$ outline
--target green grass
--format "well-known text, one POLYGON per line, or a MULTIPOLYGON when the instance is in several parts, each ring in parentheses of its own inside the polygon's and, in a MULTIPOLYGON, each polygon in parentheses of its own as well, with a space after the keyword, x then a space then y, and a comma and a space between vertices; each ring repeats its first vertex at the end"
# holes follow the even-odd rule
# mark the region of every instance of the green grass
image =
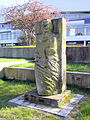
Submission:
POLYGON ((33 58, 26 59, 22 58, 0 58, 0 62, 9 62, 22 61, 33 60, 33 58))
POLYGON ((86 46, 85 46, 82 44, 66 44, 66 47, 90 47, 90 44, 89 44, 86 46))
MULTIPOLYGON (((17 96, 33 89, 36 88, 36 84, 34 83, 27 82, 21 81, 5 81, 0 79, 0 118, 3 120, 60 120, 60 117, 58 117, 54 115, 44 112, 34 109, 25 107, 23 106, 16 105, 11 103, 8 103, 8 99, 9 100, 16 97, 17 96)), ((71 116, 75 120, 89 120, 90 118, 90 90, 82 89, 74 87, 68 86, 68 90, 69 88, 72 92, 80 94, 84 94, 85 96, 85 98, 78 104, 80 104, 79 108, 76 107, 76 111, 78 110, 78 112, 76 114, 72 113, 71 116)))
MULTIPOLYGON (((28 46, 10 46, 0 47, 1 48, 23 48, 32 47, 36 47, 36 45, 32 45, 28 46)), ((81 44, 79 45, 68 45, 67 43, 66 47, 84 47, 83 43, 81 46, 81 44)), ((90 47, 90 45, 89 45, 85 47, 90 47)))
POLYGON ((15 96, 18 96, 16 95, 21 94, 29 90, 30 89, 35 88, 35 83, 28 84, 26 81, 26 83, 21 81, 4 81, 0 79, 0 103, 3 103, 1 104, 0 105, 0 107, 4 105, 7 101, 15 96))
MULTIPOLYGON (((86 72, 90 72, 90 64, 88 63, 67 63, 67 71, 73 71, 86 72)), ((33 62, 26 62, 28 63, 16 64, 15 64, 9 67, 17 67, 30 68, 34 68, 35 67, 35 63, 33 62)))
POLYGON ((84 97, 80 102, 78 106, 77 104, 77 106, 74 110, 74 114, 72 114, 73 118, 76 120, 90 120, 90 89, 85 89, 76 87, 68 86, 68 90, 69 89, 73 92, 71 93, 82 94, 84 95, 84 97), (75 115, 75 113, 76 113, 76 114, 75 115))
POLYGON ((0 79, 0 118, 3 120, 43 120, 41 119, 46 120, 60 120, 60 118, 51 114, 39 111, 34 109, 21 106, 17 106, 14 104, 7 103, 8 101, 9 100, 16 97, 17 96, 33 89, 37 87, 36 86, 35 83, 26 82, 16 81, 4 81, 0 79))
POLYGON ((21 48, 32 47, 36 47, 36 45, 31 45, 29 46, 12 46, 4 47, 0 47, 1 48, 21 48))
POLYGON ((63 97, 65 97, 64 101, 61 101, 63 102, 56 107, 59 107, 60 109, 61 106, 70 101, 73 97, 74 96, 70 93, 67 97, 65 96, 63 97))
MULTIPOLYGON (((80 112, 80 114, 82 118, 80 119, 83 120, 90 120, 90 97, 87 102, 89 103, 85 104, 84 102, 81 103, 82 107, 80 109, 81 114, 80 112)), ((77 117, 78 119, 79 120, 79 117, 77 117)))
POLYGON ((12 67, 16 67, 29 68, 35 68, 35 63, 33 62, 28 62, 26 63, 16 64, 9 66, 12 67))
POLYGON ((90 72, 90 63, 67 63, 67 71, 73 71, 86 72, 90 72))

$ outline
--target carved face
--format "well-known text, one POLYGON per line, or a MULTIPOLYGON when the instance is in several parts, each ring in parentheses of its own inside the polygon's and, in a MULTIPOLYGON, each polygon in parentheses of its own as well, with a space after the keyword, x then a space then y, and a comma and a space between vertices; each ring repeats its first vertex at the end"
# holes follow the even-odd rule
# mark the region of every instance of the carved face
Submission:
POLYGON ((49 33, 51 30, 51 21, 49 20, 44 20, 43 22, 42 20, 41 27, 41 32, 42 34, 49 33))
POLYGON ((39 34, 39 35, 42 34, 49 33, 51 30, 52 24, 51 26, 51 21, 49 20, 45 20, 38 22, 35 27, 35 31, 36 35, 39 34))

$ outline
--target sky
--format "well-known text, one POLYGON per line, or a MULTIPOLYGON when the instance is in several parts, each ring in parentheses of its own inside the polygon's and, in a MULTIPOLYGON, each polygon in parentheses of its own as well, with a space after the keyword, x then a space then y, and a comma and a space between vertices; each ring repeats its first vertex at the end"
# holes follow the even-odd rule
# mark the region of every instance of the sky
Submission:
MULTIPOLYGON (((90 0, 39 0, 42 1, 44 4, 49 5, 53 5, 51 6, 55 7, 53 6, 58 7, 62 10, 65 11, 90 11, 90 0)), ((0 6, 10 6, 11 4, 15 4, 16 3, 21 4, 25 2, 23 1, 27 2, 25 1, 29 1, 27 0, 0 0, 0 6)))

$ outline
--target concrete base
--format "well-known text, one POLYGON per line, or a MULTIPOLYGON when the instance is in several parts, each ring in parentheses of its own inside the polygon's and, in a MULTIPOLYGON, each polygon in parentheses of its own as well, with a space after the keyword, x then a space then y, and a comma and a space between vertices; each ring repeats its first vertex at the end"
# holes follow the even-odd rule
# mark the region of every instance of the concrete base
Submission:
POLYGON ((44 105, 37 104, 33 103, 28 102, 30 101, 25 101, 24 98, 25 95, 21 95, 8 101, 8 102, 13 103, 18 105, 23 106, 30 108, 33 108, 38 110, 43 111, 54 114, 55 115, 57 115, 61 117, 62 116, 63 117, 67 117, 68 115, 71 111, 77 104, 84 96, 85 95, 73 94, 72 93, 73 98, 69 101, 61 106, 60 107, 60 108, 55 107, 51 107, 44 105))
POLYGON ((24 99, 30 102, 31 103, 41 104, 50 106, 55 107, 61 106, 60 105, 69 94, 70 96, 71 91, 69 90, 64 91, 63 93, 50 96, 42 96, 38 95, 37 90, 35 89, 33 90, 28 92, 24 95, 24 99))

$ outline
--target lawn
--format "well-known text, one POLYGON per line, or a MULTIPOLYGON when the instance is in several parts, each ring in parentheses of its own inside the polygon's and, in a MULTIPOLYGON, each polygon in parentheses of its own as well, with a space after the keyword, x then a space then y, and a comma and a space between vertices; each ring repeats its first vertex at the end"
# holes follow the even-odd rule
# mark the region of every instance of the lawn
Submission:
POLYGON ((35 68, 35 63, 33 62, 28 62, 26 63, 16 64, 9 66, 12 67, 16 67, 29 68, 35 68))
POLYGON ((66 44, 66 47, 90 47, 90 44, 87 44, 87 46, 84 46, 84 44, 66 44))
POLYGON ((0 47, 1 48, 21 48, 32 47, 36 47, 36 45, 31 45, 29 46, 12 46, 4 47, 0 47))
POLYGON ((33 58, 28 59, 20 58, 0 58, 0 62, 2 63, 3 62, 9 62, 22 61, 33 60, 33 58))
MULTIPOLYGON (((88 63, 67 63, 67 71, 73 71, 86 72, 90 72, 90 64, 88 63)), ((26 62, 28 63, 16 64, 9 66, 12 67, 17 67, 30 68, 34 68, 35 67, 35 63, 33 62, 26 62)))
POLYGON ((76 120, 90 120, 90 89, 82 89, 84 88, 80 89, 82 88, 68 86, 68 90, 69 89, 73 92, 71 93, 82 94, 84 95, 84 97, 75 108, 73 111, 74 112, 70 115, 76 120), (76 114, 75 115, 75 113, 76 113, 76 114))
POLYGON ((67 63, 67 71, 73 71, 86 72, 90 72, 90 63, 67 63))
POLYGON ((35 83, 24 82, 20 81, 16 82, 18 81, 4 81, 0 79, 0 119, 5 120, 43 120, 41 119, 46 120, 60 120, 60 118, 51 114, 39 111, 31 108, 27 108, 22 106, 16 106, 15 104, 11 104, 7 103, 8 101, 9 100, 17 96, 26 92, 35 88, 36 88, 36 87, 35 83))
MULTIPOLYGON (((8 99, 9 100, 16 97, 17 96, 26 92, 35 88, 36 88, 36 87, 35 83, 26 82, 18 81, 5 81, 0 79, 0 119, 5 120, 63 120, 60 117, 44 112, 30 108, 28 108, 21 106, 16 106, 18 105, 8 103, 8 99)), ((72 92, 80 94, 84 94, 85 96, 84 100, 83 98, 82 101, 78 104, 80 105, 77 105, 69 116, 72 116, 70 117, 74 119, 72 120, 90 120, 90 90, 85 90, 69 86, 68 85, 68 90, 69 88, 72 92), (75 112, 77 113, 74 113, 75 112)), ((69 118, 68 120, 70 120, 69 118)))

